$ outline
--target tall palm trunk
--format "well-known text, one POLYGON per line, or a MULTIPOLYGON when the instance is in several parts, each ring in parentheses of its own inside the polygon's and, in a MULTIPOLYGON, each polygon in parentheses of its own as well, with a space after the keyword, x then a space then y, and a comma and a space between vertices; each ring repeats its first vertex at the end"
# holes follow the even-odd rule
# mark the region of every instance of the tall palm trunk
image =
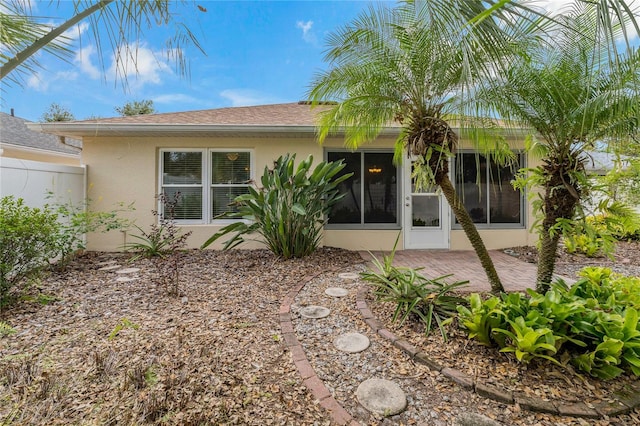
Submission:
POLYGON ((476 253, 486 274, 491 287, 491 293, 498 294, 505 291, 496 270, 492 260, 484 244, 472 219, 465 208, 454 187, 447 173, 437 173, 435 183, 439 185, 444 195, 452 209, 456 218, 461 225, 465 233, 476 253))
MULTIPOLYGON (((545 192, 543 210, 544 216, 540 238, 540 250, 538 256, 538 263, 536 285, 536 291, 543 294, 550 288, 556 261, 556 256, 561 235, 559 231, 554 228, 559 219, 573 219, 580 196, 581 190, 576 184, 572 183, 566 167, 561 167, 562 161, 558 158, 549 158, 543 167, 544 173, 547 177, 545 185, 545 192)), ((576 158, 572 160, 578 163, 577 167, 582 165, 576 158)))
POLYGON ((559 243, 560 234, 558 233, 551 234, 551 227, 544 225, 540 237, 540 251, 538 255, 538 262, 536 284, 536 291, 540 293, 544 293, 548 290, 553 277, 555 266, 555 259, 559 243))

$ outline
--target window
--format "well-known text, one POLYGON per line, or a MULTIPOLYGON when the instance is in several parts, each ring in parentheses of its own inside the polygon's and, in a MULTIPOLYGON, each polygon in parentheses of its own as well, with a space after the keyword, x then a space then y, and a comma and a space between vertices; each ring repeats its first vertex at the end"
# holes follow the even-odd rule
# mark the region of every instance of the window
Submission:
POLYGON ((328 220, 330 226, 345 228, 364 227, 391 228, 397 228, 399 221, 398 172, 393 163, 393 152, 361 152, 329 151, 327 155, 327 161, 336 161, 343 159, 346 165, 340 174, 354 173, 352 177, 340 184, 338 190, 346 195, 332 207, 328 220))
POLYGON ((517 170, 523 166, 523 160, 522 155, 518 153, 517 164, 510 167, 499 166, 485 157, 472 153, 460 153, 456 155, 455 171, 456 189, 463 200, 464 205, 474 222, 480 226, 493 227, 520 227, 524 226, 523 214, 524 202, 523 194, 519 190, 515 190, 511 184, 517 170))
POLYGON ((251 151, 211 150, 199 149, 201 150, 165 150, 161 151, 160 177, 161 175, 160 189, 169 199, 173 199, 176 193, 180 193, 179 202, 175 210, 175 219, 182 222, 199 223, 205 223, 216 219, 220 214, 234 210, 232 203, 236 196, 247 192, 252 178, 252 155, 251 151))

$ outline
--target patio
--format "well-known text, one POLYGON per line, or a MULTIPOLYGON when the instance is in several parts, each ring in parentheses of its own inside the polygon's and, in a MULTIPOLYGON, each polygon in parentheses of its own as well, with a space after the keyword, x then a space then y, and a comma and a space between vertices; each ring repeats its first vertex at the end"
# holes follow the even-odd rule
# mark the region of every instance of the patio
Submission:
MULTIPOLYGON (((427 277, 434 278, 445 275, 454 274, 448 280, 469 280, 469 285, 463 289, 469 292, 477 292, 490 291, 490 287, 485 273, 474 251, 422 250, 405 250, 395 252, 394 265, 415 268, 425 268, 420 272, 427 277)), ((514 257, 497 250, 491 250, 490 254, 500 278, 506 291, 523 291, 527 288, 534 288, 536 279, 536 264, 523 262, 514 257)), ((360 254, 366 261, 371 259, 369 252, 361 251, 360 254)), ((385 253, 378 251, 371 253, 381 260, 385 253)))

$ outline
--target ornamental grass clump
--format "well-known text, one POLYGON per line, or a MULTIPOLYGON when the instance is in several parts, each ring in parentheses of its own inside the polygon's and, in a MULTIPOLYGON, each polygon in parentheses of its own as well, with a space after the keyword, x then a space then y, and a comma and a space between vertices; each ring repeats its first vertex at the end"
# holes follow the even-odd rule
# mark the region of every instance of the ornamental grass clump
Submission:
POLYGON ((469 281, 458 281, 451 283, 445 282, 450 275, 430 279, 419 273, 422 268, 415 269, 403 267, 396 267, 392 265, 396 246, 389 255, 385 255, 381 261, 372 255, 374 265, 378 271, 368 270, 361 273, 362 279, 370 283, 373 287, 373 292, 376 300, 383 302, 390 302, 396 305, 392 318, 392 322, 398 322, 401 326, 408 320, 421 322, 425 328, 425 334, 429 336, 435 322, 444 340, 447 340, 446 326, 451 323, 456 315, 457 304, 466 304, 465 299, 452 293, 456 289, 467 284, 469 281))
POLYGON ((515 293, 482 300, 479 294, 469 295, 469 306, 458 306, 459 325, 468 332, 468 336, 487 346, 497 346, 501 352, 513 353, 517 361, 527 363, 535 360, 551 362, 561 366, 571 365, 600 379, 612 379, 626 372, 640 377, 640 278, 614 274, 609 268, 592 267, 581 270, 578 281, 570 287, 559 278, 544 295, 528 289, 528 297, 515 293))
POLYGON ((223 249, 230 249, 244 242, 246 235, 257 234, 262 237, 259 241, 264 242, 273 253, 285 259, 296 257, 301 258, 314 252, 319 246, 322 235, 322 230, 331 207, 344 196, 337 188, 340 183, 352 176, 352 173, 338 175, 345 165, 342 161, 332 162, 321 162, 312 170, 313 157, 310 156, 295 166, 295 155, 288 154, 277 158, 272 169, 265 167, 261 180, 262 188, 248 187, 248 193, 235 198, 235 211, 225 213, 216 218, 232 219, 239 220, 224 227, 205 242, 201 248, 206 248, 221 237, 231 234, 231 238, 224 243, 223 249))

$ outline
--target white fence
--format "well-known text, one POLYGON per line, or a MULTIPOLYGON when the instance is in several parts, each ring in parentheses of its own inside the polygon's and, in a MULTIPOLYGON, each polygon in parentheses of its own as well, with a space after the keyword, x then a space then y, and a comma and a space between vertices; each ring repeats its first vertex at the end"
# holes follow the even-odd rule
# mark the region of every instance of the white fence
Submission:
POLYGON ((16 198, 22 198, 27 206, 34 207, 41 207, 46 204, 63 203, 70 202, 74 205, 81 205, 84 201, 86 185, 86 168, 82 166, 70 166, 19 159, 0 157, 0 197, 12 195, 16 198))

